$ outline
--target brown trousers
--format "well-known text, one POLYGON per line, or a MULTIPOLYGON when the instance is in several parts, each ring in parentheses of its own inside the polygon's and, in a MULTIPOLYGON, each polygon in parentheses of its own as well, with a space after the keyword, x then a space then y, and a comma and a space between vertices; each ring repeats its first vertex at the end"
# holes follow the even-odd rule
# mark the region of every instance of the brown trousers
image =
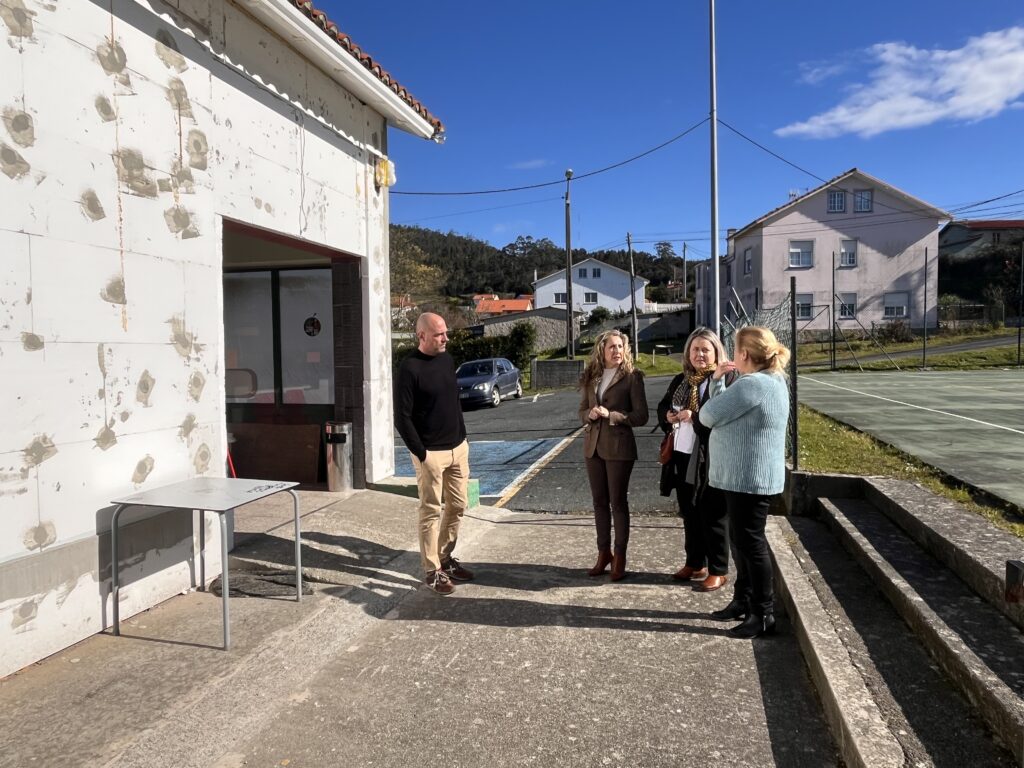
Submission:
POLYGON ((604 460, 595 453, 593 457, 585 459, 587 472, 592 495, 597 533, 597 544, 599 552, 612 549, 612 523, 614 517, 614 552, 622 556, 626 553, 629 537, 629 523, 628 488, 630 476, 634 465, 634 460, 604 460))

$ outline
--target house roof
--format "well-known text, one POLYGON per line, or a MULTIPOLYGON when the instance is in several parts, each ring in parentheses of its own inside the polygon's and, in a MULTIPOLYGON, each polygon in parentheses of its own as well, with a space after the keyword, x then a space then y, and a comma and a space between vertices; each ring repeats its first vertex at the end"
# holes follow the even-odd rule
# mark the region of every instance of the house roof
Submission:
MULTIPOLYGON (((484 318, 480 319, 476 325, 471 327, 482 327, 482 326, 513 321, 525 320, 531 317, 541 317, 557 319, 565 323, 566 313, 565 308, 553 307, 544 307, 523 312, 484 318)), ((588 313, 578 310, 574 310, 572 314, 576 317, 583 317, 588 313)))
POLYGON ((734 240, 745 234, 756 227, 765 225, 769 220, 773 219, 807 199, 854 177, 858 177, 867 181, 872 185, 886 190, 896 196, 902 198, 910 203, 913 209, 903 213, 912 213, 942 219, 951 219, 952 215, 925 202, 859 169, 854 167, 782 205, 775 208, 731 234, 727 239, 734 240))
POLYGON ((998 219, 994 220, 953 220, 945 227, 960 226, 970 229, 993 230, 1016 229, 1024 229, 1024 220, 1007 220, 998 219))
MULTIPOLYGON (((599 265, 603 268, 614 270, 623 274, 629 277, 629 272, 607 263, 594 258, 588 258, 582 261, 574 263, 572 267, 577 268, 589 263, 599 265)), ((556 271, 537 280, 532 283, 535 287, 565 274, 565 268, 556 271)), ((636 279, 646 285, 651 281, 637 274, 636 279)))
POLYGON ((317 25, 326 35, 370 72, 378 80, 396 95, 434 128, 433 138, 440 140, 445 131, 442 122, 434 115, 371 56, 367 53, 309 0, 287 0, 296 8, 317 25))
POLYGON ((524 312, 532 309, 532 300, 528 299, 517 299, 497 300, 484 298, 477 305, 475 310, 479 313, 493 313, 524 312))

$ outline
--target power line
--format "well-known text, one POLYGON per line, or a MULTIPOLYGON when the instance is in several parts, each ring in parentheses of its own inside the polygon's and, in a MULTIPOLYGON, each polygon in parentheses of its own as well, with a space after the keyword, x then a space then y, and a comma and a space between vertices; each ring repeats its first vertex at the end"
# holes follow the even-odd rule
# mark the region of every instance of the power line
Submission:
MULTIPOLYGON (((565 184, 565 178, 558 180, 530 185, 486 190, 445 192, 439 191, 402 191, 394 190, 389 193, 393 195, 440 196, 466 196, 494 194, 529 190, 565 184)), ((711 118, 705 118, 665 142, 627 159, 596 170, 573 176, 573 182, 598 175, 633 162, 651 154, 681 139, 707 122, 711 118)))
MULTIPOLYGON (((719 118, 719 123, 737 135, 773 157, 825 184, 829 184, 829 180, 803 168, 744 134, 719 118)), ((873 204, 904 214, 910 214, 920 218, 931 218, 931 211, 937 210, 930 206, 911 209, 904 209, 889 205, 879 200, 872 200, 873 204)), ((850 190, 836 184, 835 188, 855 195, 858 190, 850 190)))
POLYGON ((443 218, 473 214, 498 210, 516 207, 526 206, 560 200, 560 197, 551 197, 532 201, 462 211, 414 219, 409 219, 393 223, 401 225, 443 218))

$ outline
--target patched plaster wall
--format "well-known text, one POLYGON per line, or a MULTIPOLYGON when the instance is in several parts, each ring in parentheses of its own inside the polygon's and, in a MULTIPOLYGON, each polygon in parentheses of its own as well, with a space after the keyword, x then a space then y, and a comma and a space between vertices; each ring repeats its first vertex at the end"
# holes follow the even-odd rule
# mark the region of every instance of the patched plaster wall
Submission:
MULTIPOLYGON (((199 475, 223 475, 225 452, 221 235, 223 216, 361 256, 367 413, 365 427, 367 480, 392 475, 390 345, 388 341, 387 194, 373 185, 373 167, 387 129, 383 120, 239 8, 222 0, 179 0, 175 2, 0 0, 0 255, 0 389, 5 407, 0 452, 0 676, 104 628, 109 620, 109 499, 199 475)), ((193 526, 128 521, 121 614, 126 617, 195 584, 193 526)), ((218 573, 217 527, 208 521, 208 574, 218 573)))

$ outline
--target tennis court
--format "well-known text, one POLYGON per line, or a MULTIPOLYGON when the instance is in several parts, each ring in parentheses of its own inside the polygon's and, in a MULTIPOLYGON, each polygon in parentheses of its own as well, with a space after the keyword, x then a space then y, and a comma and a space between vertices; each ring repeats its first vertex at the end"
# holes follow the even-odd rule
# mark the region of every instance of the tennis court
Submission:
POLYGON ((801 375, 798 381, 798 398, 802 403, 896 447, 965 482, 1024 508, 1024 370, 955 371, 843 372, 801 375))

